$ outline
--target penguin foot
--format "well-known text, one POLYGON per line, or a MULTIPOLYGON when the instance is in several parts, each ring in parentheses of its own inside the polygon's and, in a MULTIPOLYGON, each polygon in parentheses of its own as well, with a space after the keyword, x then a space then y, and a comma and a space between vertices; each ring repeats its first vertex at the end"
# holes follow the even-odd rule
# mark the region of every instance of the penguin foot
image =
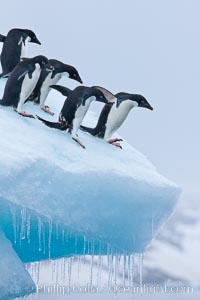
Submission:
POLYGON ((122 149, 122 148, 121 144, 117 142, 112 142, 114 143, 109 143, 112 144, 114 146, 119 148, 122 149))
POLYGON ((28 114, 25 112, 18 112, 18 114, 24 117, 32 118, 35 119, 35 117, 33 115, 29 114, 28 114))
POLYGON ((54 114, 55 113, 51 111, 49 107, 50 106, 45 106, 41 109, 44 111, 48 113, 53 116, 54 114))
POLYGON ((76 142, 84 149, 86 149, 86 148, 83 144, 78 138, 72 137, 72 139, 76 142))
POLYGON ((115 143, 116 142, 122 142, 123 140, 124 139, 115 138, 114 139, 110 139, 108 142, 111 144, 115 143))

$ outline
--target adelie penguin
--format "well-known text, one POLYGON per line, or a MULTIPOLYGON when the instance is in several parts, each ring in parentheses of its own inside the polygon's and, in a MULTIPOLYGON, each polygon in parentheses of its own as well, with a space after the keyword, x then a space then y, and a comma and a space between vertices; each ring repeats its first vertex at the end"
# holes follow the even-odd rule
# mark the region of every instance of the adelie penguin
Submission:
POLYGON ((1 35, 0 36, 0 42, 4 42, 3 46, 1 56, 2 74, 0 74, 0 77, 9 77, 11 72, 15 67, 21 60, 23 58, 27 56, 26 51, 28 42, 36 43, 37 44, 41 44, 40 42, 33 31, 28 29, 12 29, 8 32, 7 36, 1 35))
POLYGON ((37 83, 40 76, 41 70, 44 68, 51 71, 51 67, 48 62, 48 59, 44 56, 36 56, 36 57, 29 59, 24 60, 15 67, 11 74, 6 83, 2 100, 0 100, 0 105, 7 106, 11 106, 21 115, 27 117, 33 117, 33 116, 23 111, 23 105, 26 100, 30 95, 34 89, 37 83))
POLYGON ((85 127, 87 126, 81 126, 80 128, 85 131, 93 135, 103 139, 109 143, 115 146, 122 148, 119 142, 123 140, 120 139, 112 138, 113 134, 118 130, 123 123, 127 117, 132 108, 137 107, 141 107, 152 110, 154 109, 142 95, 125 93, 121 92, 116 95, 116 100, 113 101, 105 105, 101 113, 95 128, 85 127))
POLYGON ((72 66, 63 63, 57 60, 53 59, 49 59, 49 63, 53 68, 54 69, 50 72, 45 69, 42 70, 39 80, 32 94, 29 98, 28 100, 30 101, 34 101, 36 103, 40 105, 41 109, 48 113, 49 113, 54 116, 54 113, 50 111, 49 107, 45 105, 45 102, 48 95, 50 91, 50 87, 51 85, 55 85, 62 77, 66 75, 69 78, 77 81, 81 83, 83 83, 81 78, 77 70, 72 66))
POLYGON ((56 85, 51 86, 51 87, 62 93, 67 98, 60 113, 58 122, 50 122, 43 119, 37 116, 39 120, 49 127, 58 129, 63 131, 68 130, 72 135, 72 139, 78 143, 81 147, 86 148, 80 140, 79 140, 77 132, 89 108, 91 103, 95 100, 100 102, 107 103, 112 99, 115 98, 113 94, 112 97, 108 97, 112 94, 108 92, 103 88, 99 89, 99 88, 80 86, 76 88, 72 91, 69 89, 62 86, 56 85))

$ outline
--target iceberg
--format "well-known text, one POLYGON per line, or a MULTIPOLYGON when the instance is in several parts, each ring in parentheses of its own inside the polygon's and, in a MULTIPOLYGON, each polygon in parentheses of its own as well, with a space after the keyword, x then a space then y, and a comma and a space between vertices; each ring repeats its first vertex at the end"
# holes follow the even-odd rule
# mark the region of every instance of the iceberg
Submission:
MULTIPOLYGON (((157 233, 161 226, 173 212, 179 196, 180 188, 160 174, 147 158, 124 141, 122 150, 80 131, 79 135, 86 146, 86 151, 73 141, 68 133, 45 127, 38 119, 29 119, 21 117, 10 107, 0 107, 0 223, 1 233, 0 253, 1 265, 5 261, 5 251, 12 262, 14 258, 16 262, 13 267, 21 266, 18 270, 18 275, 11 279, 17 297, 21 288, 21 295, 33 292, 33 286, 31 280, 23 268, 23 263, 31 262, 68 256, 89 254, 102 255, 111 253, 128 255, 136 253, 143 253, 157 233), (24 286, 28 287, 25 292, 24 286)), ((49 116, 40 110, 38 106, 31 103, 26 104, 26 112, 37 115, 49 120, 56 121, 63 102, 63 97, 52 90, 47 103, 55 113, 54 117, 49 116)), ((95 125, 96 115, 89 111, 83 123, 91 126, 95 125)), ((9 280, 0 290, 0 299, 8 290, 13 297, 14 291, 10 289, 9 280)), ((1 279, 8 272, 9 277, 9 269, 0 268, 1 279)), ((5 81, 0 80, 0 98, 2 97, 5 81)))
POLYGON ((7 239, 2 231, 0 229, 0 272, 1 276, 0 283, 0 300, 4 300, 19 296, 23 296, 27 294, 35 292, 35 285, 28 272, 12 247, 11 243, 7 239))

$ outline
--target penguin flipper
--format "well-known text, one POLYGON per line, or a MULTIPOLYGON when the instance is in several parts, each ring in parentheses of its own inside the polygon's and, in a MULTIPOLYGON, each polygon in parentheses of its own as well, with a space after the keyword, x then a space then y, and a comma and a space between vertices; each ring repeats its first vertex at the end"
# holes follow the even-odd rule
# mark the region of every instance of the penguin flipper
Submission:
POLYGON ((66 87, 59 85, 51 85, 50 88, 52 88, 58 91, 64 96, 69 97, 72 92, 72 90, 66 87))
POLYGON ((64 129, 63 128, 62 126, 61 123, 57 122, 51 122, 46 120, 42 118, 37 115, 36 114, 37 119, 44 123, 45 125, 51 128, 52 128, 61 130, 66 130, 64 129))
POLYGON ((95 134, 95 128, 92 128, 81 125, 80 128, 82 130, 89 133, 94 136, 95 134))
POLYGON ((0 34, 0 42, 3 42, 4 43, 6 39, 6 36, 0 34))
POLYGON ((4 74, 6 73, 1 73, 0 76, 0 78, 6 78, 10 77, 11 73, 10 71, 9 73, 4 74))

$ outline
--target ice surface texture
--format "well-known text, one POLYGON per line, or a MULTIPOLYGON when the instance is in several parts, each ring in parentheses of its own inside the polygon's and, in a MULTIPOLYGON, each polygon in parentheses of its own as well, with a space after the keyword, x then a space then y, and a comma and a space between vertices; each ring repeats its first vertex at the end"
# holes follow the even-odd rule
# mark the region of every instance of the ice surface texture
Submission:
MULTIPOLYGON (((79 136, 87 147, 85 151, 72 140, 69 134, 48 128, 37 120, 24 118, 16 114, 12 108, 0 107, 0 137, 1 142, 0 155, 0 225, 23 262, 31 261, 74 254, 115 252, 127 254, 144 252, 146 248, 160 227, 173 211, 180 191, 176 185, 159 174, 147 158, 123 141, 123 151, 85 133, 79 131, 79 136)), ((48 103, 55 113, 54 117, 49 116, 41 111, 37 106, 29 102, 26 106, 26 111, 37 114, 49 120, 57 120, 59 111, 64 99, 59 94, 51 92, 48 103)), ((85 120, 88 125, 94 125, 94 115, 90 112, 85 120)), ((0 99, 3 92, 3 82, 0 81, 0 99)))

